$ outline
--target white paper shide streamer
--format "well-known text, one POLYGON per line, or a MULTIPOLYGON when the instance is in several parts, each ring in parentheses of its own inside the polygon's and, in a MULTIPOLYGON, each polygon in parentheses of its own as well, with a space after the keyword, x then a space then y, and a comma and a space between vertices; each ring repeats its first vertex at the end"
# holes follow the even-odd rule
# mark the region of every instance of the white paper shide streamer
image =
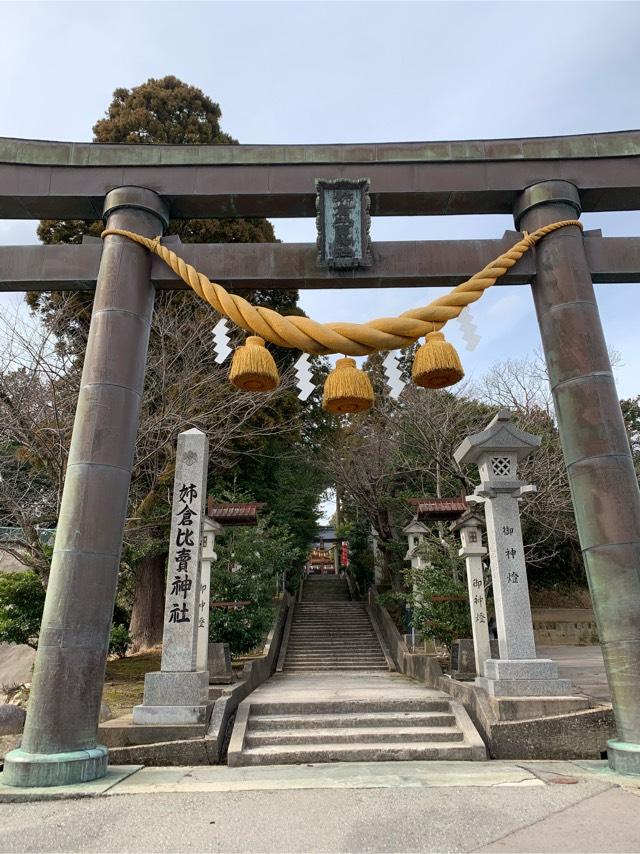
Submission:
POLYGON ((307 399, 314 389, 314 385, 312 378, 311 368, 308 355, 304 352, 294 365, 295 372, 297 377, 297 384, 300 391, 298 395, 299 399, 303 401, 307 399))
POLYGON ((461 312, 457 319, 461 328, 463 340, 465 341, 466 349, 471 352, 475 350, 481 339, 477 333, 477 329, 471 312, 468 305, 461 312))
POLYGON ((233 350, 229 345, 229 330, 226 318, 221 318, 213 330, 214 348, 215 352, 214 361, 219 364, 223 364, 233 350))
POLYGON ((406 384, 402 379, 400 370, 398 364, 398 358, 394 352, 389 351, 383 361, 384 372, 387 380, 387 384, 390 390, 390 396, 394 399, 398 398, 406 384))

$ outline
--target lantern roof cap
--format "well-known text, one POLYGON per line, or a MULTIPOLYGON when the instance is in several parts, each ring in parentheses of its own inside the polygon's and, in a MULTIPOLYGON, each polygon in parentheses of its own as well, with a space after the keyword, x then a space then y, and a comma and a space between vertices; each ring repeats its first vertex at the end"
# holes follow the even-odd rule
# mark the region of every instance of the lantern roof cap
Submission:
POLYGON ((408 534, 414 534, 418 533, 429 534, 429 529, 422 522, 418 521, 417 517, 414 517, 410 523, 403 528, 403 533, 408 534))
POLYGON ((203 530, 208 533, 211 533, 215 535, 219 535, 224 533, 224 528, 219 522, 212 518, 207 515, 205 515, 203 519, 203 530))
POLYGON ((451 523, 448 529, 452 532, 455 532, 467 527, 483 527, 485 521, 483 516, 476 510, 469 510, 458 519, 451 523))
POLYGON ((482 456, 493 452, 504 453, 515 453, 519 461, 530 455, 541 444, 541 437, 525 432, 514 425, 511 419, 513 413, 507 408, 501 408, 484 430, 466 437, 454 452, 454 459, 460 465, 478 462, 482 456))

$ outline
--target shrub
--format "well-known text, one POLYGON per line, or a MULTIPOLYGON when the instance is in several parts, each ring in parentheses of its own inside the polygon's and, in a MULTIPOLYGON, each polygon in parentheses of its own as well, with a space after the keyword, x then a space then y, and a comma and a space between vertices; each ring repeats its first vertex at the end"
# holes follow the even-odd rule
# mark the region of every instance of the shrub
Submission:
POLYGON ((232 654, 248 653, 261 642, 270 626, 273 615, 271 603, 283 576, 289 576, 292 567, 301 561, 303 557, 293 545, 291 533, 287 526, 273 524, 268 517, 263 517, 255 528, 231 529, 220 542, 216 541, 218 560, 212 565, 211 582, 211 601, 250 602, 238 609, 212 608, 210 616, 210 641, 229 643, 232 654))
POLYGON ((119 658, 124 658, 127 650, 132 642, 132 639, 126 626, 119 624, 114 624, 111 629, 109 645, 109 653, 116 655, 119 658))
POLYGON ((25 644, 35 649, 37 645, 45 599, 45 593, 38 575, 30 570, 20 572, 0 573, 0 642, 16 644, 25 644))
POLYGON ((273 616, 273 609, 268 605, 254 603, 236 610, 213 608, 210 617, 209 637, 212 642, 223 642, 228 643, 232 652, 236 654, 246 653, 255 649, 260 643, 270 627, 273 616))
POLYGON ((461 579, 465 578, 464 564, 455 553, 453 546, 441 543, 427 543, 419 547, 418 552, 427 562, 427 566, 419 570, 409 570, 408 580, 413 586, 413 625, 423 636, 433 638, 436 642, 450 645, 453 639, 471 637, 471 625, 467 586, 461 579))

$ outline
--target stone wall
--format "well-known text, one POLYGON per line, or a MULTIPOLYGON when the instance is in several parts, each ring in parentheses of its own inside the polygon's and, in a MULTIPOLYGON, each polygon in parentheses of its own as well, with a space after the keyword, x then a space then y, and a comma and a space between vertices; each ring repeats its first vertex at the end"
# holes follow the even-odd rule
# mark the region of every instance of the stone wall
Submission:
POLYGON ((570 645, 586 645, 598 643, 598 633, 593 609, 549 608, 533 608, 532 613, 536 645, 543 646, 549 646, 565 644, 570 645))

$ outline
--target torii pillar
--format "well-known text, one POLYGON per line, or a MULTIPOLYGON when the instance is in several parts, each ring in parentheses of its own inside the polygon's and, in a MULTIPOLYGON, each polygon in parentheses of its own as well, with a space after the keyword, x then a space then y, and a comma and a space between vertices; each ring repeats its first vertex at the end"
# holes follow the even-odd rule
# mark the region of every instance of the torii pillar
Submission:
MULTIPOLYGON (((89 781, 104 776, 107 769, 107 748, 97 743, 97 731, 126 514, 155 291, 150 277, 151 255, 145 248, 119 236, 106 236, 103 247, 54 548, 22 746, 5 756, 3 784, 28 787, 63 785, 89 781)), ((106 194, 103 217, 107 227, 127 229, 152 237, 162 234, 168 222, 168 207, 155 192, 139 187, 121 187, 106 194)))
MULTIPOLYGON (((582 236, 578 227, 567 227, 544 238, 535 249, 536 275, 532 290, 545 354, 585 567, 592 597, 617 727, 617 739, 609 742, 609 765, 621 773, 640 774, 640 493, 600 319, 582 236)), ((574 219, 582 213, 578 188, 566 181, 545 181, 527 188, 517 200, 514 212, 516 227, 530 231, 559 220, 574 219)))

